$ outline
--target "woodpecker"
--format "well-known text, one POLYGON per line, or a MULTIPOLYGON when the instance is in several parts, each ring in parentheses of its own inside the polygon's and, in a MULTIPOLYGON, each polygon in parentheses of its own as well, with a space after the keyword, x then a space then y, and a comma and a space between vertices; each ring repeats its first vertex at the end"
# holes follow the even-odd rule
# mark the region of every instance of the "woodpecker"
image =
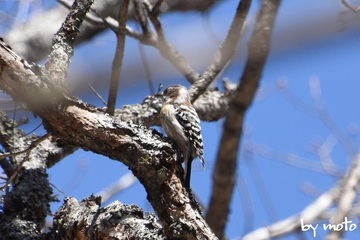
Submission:
POLYGON ((171 85, 164 90, 163 95, 167 98, 161 110, 160 114, 161 124, 167 135, 170 138, 175 142, 182 154, 185 162, 185 187, 189 188, 190 186, 191 165, 193 160, 197 157, 199 158, 204 168, 205 168, 205 164, 203 156, 203 142, 201 132, 200 120, 195 109, 191 103, 189 94, 186 88, 180 85, 171 85))

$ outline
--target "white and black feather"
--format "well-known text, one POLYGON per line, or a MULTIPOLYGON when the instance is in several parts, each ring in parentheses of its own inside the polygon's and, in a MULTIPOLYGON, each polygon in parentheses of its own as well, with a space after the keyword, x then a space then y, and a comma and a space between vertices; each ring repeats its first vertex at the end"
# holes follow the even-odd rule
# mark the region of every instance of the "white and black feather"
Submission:
POLYGON ((185 186, 190 188, 191 162, 198 156, 204 168, 205 168, 205 164, 203 156, 203 142, 201 132, 200 120, 195 109, 191 103, 189 94, 186 88, 180 85, 172 85, 165 89, 163 94, 167 99, 160 112, 160 116, 161 124, 168 136, 173 139, 177 146, 181 151, 185 161, 185 186))
POLYGON ((192 158, 199 157, 203 166, 204 166, 203 151, 203 142, 202 138, 201 131, 200 121, 195 109, 193 107, 185 105, 180 105, 176 106, 175 104, 176 114, 176 118, 180 124, 183 128, 183 130, 186 136, 189 140, 190 142, 191 152, 192 158))

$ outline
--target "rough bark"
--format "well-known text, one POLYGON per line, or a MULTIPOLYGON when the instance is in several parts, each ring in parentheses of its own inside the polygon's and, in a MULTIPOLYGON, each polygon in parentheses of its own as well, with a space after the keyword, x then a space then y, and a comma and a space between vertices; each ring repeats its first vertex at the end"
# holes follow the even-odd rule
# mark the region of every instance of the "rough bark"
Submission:
POLYGON ((148 194, 147 198, 152 205, 163 227, 166 236, 172 238, 193 239, 197 238, 210 239, 215 239, 215 237, 203 218, 197 204, 190 193, 186 191, 183 185, 183 169, 179 163, 179 159, 171 144, 158 133, 143 126, 122 122, 117 122, 103 111, 71 97, 67 96, 60 97, 57 89, 48 82, 41 79, 28 69, 22 60, 16 59, 3 45, 0 49, 0 87, 18 101, 27 103, 28 107, 42 118, 44 126, 49 132, 62 139, 65 143, 98 153, 123 163, 128 167, 144 186, 148 194))
POLYGON ((46 239, 132 239, 166 239, 162 227, 157 221, 154 215, 150 214, 145 214, 141 209, 134 205, 126 205, 116 201, 105 207, 100 206, 101 201, 100 197, 91 196, 79 202, 74 198, 66 198, 63 206, 59 209, 54 217, 53 227, 51 232, 47 234, 46 239))
POLYGON ((59 145, 57 139, 53 137, 42 139, 34 135, 28 135, 24 132, 14 127, 15 122, 7 118, 6 114, 0 111, 0 117, 1 121, 0 128, 0 143, 10 154, 11 160, 4 159, 9 166, 11 166, 7 172, 9 178, 15 176, 12 182, 12 188, 4 195, 3 211, 0 215, 0 230, 2 239, 37 239, 41 234, 41 230, 45 222, 45 217, 50 213, 50 202, 57 200, 52 195, 52 191, 46 170, 50 160, 52 165, 53 163, 73 152, 76 148, 68 146, 59 145), (16 154, 22 150, 23 154, 16 154))

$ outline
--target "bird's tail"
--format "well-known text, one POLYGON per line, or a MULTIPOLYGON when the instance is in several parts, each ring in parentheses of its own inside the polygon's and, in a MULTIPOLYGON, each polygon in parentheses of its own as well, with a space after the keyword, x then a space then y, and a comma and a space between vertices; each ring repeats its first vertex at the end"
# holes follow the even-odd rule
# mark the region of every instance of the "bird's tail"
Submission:
POLYGON ((202 155, 200 156, 199 156, 201 163, 204 169, 205 170, 206 170, 204 157, 202 155))
POLYGON ((185 178, 184 176, 185 181, 184 183, 186 188, 190 188, 190 184, 191 172, 192 158, 191 158, 187 159, 187 160, 185 164, 185 178))
MULTIPOLYGON (((185 178, 184 176, 185 182, 185 186, 186 188, 190 188, 191 169, 192 165, 192 160, 194 159, 190 158, 186 161, 185 166, 185 178)), ((205 171, 206 166, 205 168, 205 162, 203 156, 199 156, 201 163, 205 171)))

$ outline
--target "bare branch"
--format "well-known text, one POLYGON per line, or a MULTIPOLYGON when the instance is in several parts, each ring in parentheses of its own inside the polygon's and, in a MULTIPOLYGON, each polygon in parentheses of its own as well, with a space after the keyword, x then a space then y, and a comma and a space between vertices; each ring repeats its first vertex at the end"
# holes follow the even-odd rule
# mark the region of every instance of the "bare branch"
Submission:
MULTIPOLYGON (((25 158, 24 156, 21 161, 18 163, 16 168, 7 181, 4 185, 0 187, 0 191, 4 191, 5 189, 9 187, 12 182, 18 175, 21 169, 26 162, 27 161, 29 160, 30 153, 34 148, 38 146, 39 142, 40 143, 49 137, 49 134, 45 134, 45 135, 31 142, 31 143, 28 148, 27 148, 23 150, 12 154, 11 152, 9 155, 10 156, 12 156, 13 160, 17 155, 24 154, 25 154, 25 158)), ((5 154, 0 157, 3 157, 8 155, 6 154, 5 154)))
POLYGON ((213 190, 210 202, 209 210, 206 216, 207 221, 217 236, 222 238, 224 234, 224 230, 228 215, 235 181, 235 175, 237 163, 238 151, 243 124, 246 111, 252 102, 258 87, 262 71, 266 61, 270 46, 270 40, 272 31, 274 24, 277 11, 281 2, 280 0, 271 1, 265 0, 262 5, 253 34, 250 40, 248 58, 246 65, 234 98, 231 102, 225 121, 223 129, 224 129, 220 144, 213 176, 213 190))
POLYGON ((124 0, 121 5, 119 11, 119 15, 118 19, 119 27, 117 30, 117 45, 113 62, 112 67, 111 81, 110 85, 108 101, 107 107, 107 111, 112 117, 114 114, 119 83, 120 79, 120 75, 124 54, 125 43, 126 29, 127 14, 128 12, 129 0, 124 0))
POLYGON ((143 4, 145 4, 146 3, 140 0, 134 0, 134 5, 136 16, 137 19, 141 27, 143 34, 145 38, 152 38, 150 37, 154 34, 153 33, 149 24, 148 17, 143 4))
POLYGON ((297 229, 301 226, 302 220, 304 224, 312 223, 322 219, 322 215, 329 209, 334 202, 339 196, 339 188, 334 188, 329 191, 324 193, 308 206, 304 210, 298 214, 289 217, 285 219, 268 226, 260 228, 254 231, 249 233, 242 238, 242 240, 253 240, 270 239, 285 235, 297 229))
POLYGON ((112 185, 103 189, 95 195, 97 196, 101 196, 102 203, 107 201, 115 195, 127 189, 132 186, 137 182, 137 178, 130 172, 129 172, 122 176, 112 185))
MULTIPOLYGON (((262 146, 258 144, 252 142, 248 142, 245 146, 245 151, 249 152, 252 154, 257 154, 278 162, 307 170, 309 171, 329 174, 336 177, 340 177, 343 176, 344 172, 341 168, 337 167, 332 164, 328 162, 324 162, 322 161, 319 163, 311 160, 307 158, 301 157, 295 154, 279 152, 270 148, 266 146, 262 146)), ((321 158, 319 155, 320 159, 321 161, 321 158)))
POLYGON ((266 181, 265 181, 261 171, 260 172, 259 167, 256 160, 251 152, 246 152, 245 163, 251 173, 251 177, 256 187, 256 190, 261 200, 260 200, 270 221, 274 222, 278 219, 278 215, 271 198, 268 190, 266 187, 266 181))
MULTIPOLYGON (((142 29, 142 34, 128 26, 126 26, 126 34, 129 36, 138 40, 143 44, 149 45, 154 47, 158 49, 161 55, 166 59, 181 73, 192 83, 195 82, 199 75, 192 67, 181 53, 178 51, 166 40, 158 14, 159 14, 159 8, 162 1, 158 1, 151 10, 151 6, 146 5, 140 1, 135 1, 135 8, 136 16, 139 22, 142 29), (148 21, 149 16, 157 31, 156 35, 152 30, 148 21), (145 10, 145 6, 146 6, 150 9, 145 10)), ((94 14, 89 13, 88 21, 92 22, 103 23, 111 27, 115 32, 119 27, 118 22, 111 17, 104 17, 95 11, 93 11, 94 14)))
POLYGON ((155 91, 154 82, 151 73, 149 65, 149 61, 148 61, 146 53, 144 47, 140 42, 138 45, 139 46, 139 50, 141 58, 144 68, 146 75, 146 77, 148 84, 151 96, 152 94, 153 96, 156 92, 155 91))
POLYGON ((16 60, 0 44, 0 62, 2 66, 0 70, 0 88, 21 101, 26 101, 30 109, 36 104, 36 111, 43 120, 45 128, 60 138, 68 144, 83 148, 122 162, 129 167, 145 188, 148 194, 147 198, 152 205, 160 220, 166 235, 170 238, 178 238, 193 239, 198 238, 217 239, 203 218, 200 210, 191 193, 187 192, 183 185, 183 171, 177 154, 172 145, 165 140, 161 135, 154 130, 150 130, 145 127, 123 122, 117 123, 107 114, 102 111, 73 98, 67 97, 45 104, 41 108, 38 104, 39 100, 32 97, 34 91, 43 99, 51 100, 53 86, 48 86, 52 83, 41 82, 29 69, 25 69, 22 62, 16 60), (50 92, 38 90, 46 87, 50 92))
POLYGON ((329 128, 339 140, 350 155, 350 156, 354 156, 358 151, 358 148, 354 142, 347 136, 328 112, 326 108, 324 99, 322 97, 320 83, 319 79, 315 78, 313 78, 309 80, 309 87, 311 95, 315 104, 315 108, 318 116, 325 126, 329 128))
POLYGON ((189 91, 192 101, 196 100, 208 87, 213 81, 216 77, 223 69, 234 56, 239 39, 252 1, 250 0, 243 0, 240 1, 233 20, 227 35, 224 41, 220 46, 214 57, 212 62, 200 77, 196 81, 191 87, 189 91))
MULTIPOLYGON (((134 2, 136 14, 136 16, 142 29, 143 34, 145 38, 150 39, 151 39, 153 34, 154 34, 150 26, 147 14, 145 14, 145 8, 143 5, 142 1, 136 0, 134 2)), ((149 86, 150 92, 152 95, 155 94, 154 84, 152 79, 148 62, 146 56, 144 45, 139 42, 138 44, 140 55, 144 68, 149 86)))
MULTIPOLYGON (((131 121, 139 125, 152 126, 156 125, 160 127, 159 113, 164 101, 162 94, 155 94, 154 96, 149 96, 140 104, 126 105, 120 108, 115 110, 115 118, 119 121, 131 121)), ((213 89, 209 89, 195 101, 194 106, 200 118, 205 121, 215 121, 220 119, 224 117, 227 112, 229 108, 229 104, 231 100, 235 94, 235 90, 229 90, 225 93, 223 93, 218 90, 213 89)))
POLYGON ((349 9, 355 13, 359 12, 360 11, 360 7, 359 6, 357 7, 352 6, 351 4, 346 1, 348 0, 341 0, 341 2, 345 7, 349 9))
POLYGON ((47 160, 54 156, 60 157, 62 151, 57 151, 56 143, 50 139, 39 138, 33 135, 28 135, 22 131, 16 128, 12 128, 14 122, 8 119, 6 115, 1 112, 0 115, 1 122, 0 127, 0 142, 5 149, 10 152, 23 152, 23 154, 13 155, 11 163, 16 170, 9 175, 8 181, 12 186, 3 197, 3 210, 0 214, 0 230, 2 238, 7 239, 32 239, 39 238, 46 217, 50 211, 50 202, 54 200, 48 177, 45 171, 47 160), (16 180, 12 181, 13 180, 16 176, 16 180))
POLYGON ((52 51, 46 64, 46 67, 49 73, 49 78, 57 84, 64 83, 67 75, 68 66, 71 58, 73 54, 73 47, 75 40, 76 36, 78 35, 80 26, 83 21, 93 2, 93 0, 87 0, 79 1, 75 0, 72 6, 72 10, 70 12, 67 16, 62 26, 55 35, 53 42, 52 51))
POLYGON ((88 85, 92 92, 96 95, 99 100, 100 98, 100 100, 106 107, 107 103, 106 102, 102 97, 91 84, 92 83, 88 83, 88 85))
MULTIPOLYGON (((354 215, 350 211, 353 202, 357 194, 358 186, 360 182, 360 155, 357 155, 352 164, 348 169, 348 171, 344 179, 340 181, 330 190, 322 194, 301 212, 295 215, 265 227, 256 230, 246 235, 241 239, 246 240, 251 240, 270 239, 285 235, 300 228, 302 224, 310 224, 324 219, 329 218, 329 208, 339 200, 338 208, 336 212, 332 213, 332 217, 330 219, 330 223, 335 225, 343 223, 345 217, 349 217, 354 215)), ((341 231, 330 231, 326 239, 330 240, 341 239, 343 232, 341 231)))
MULTIPOLYGON (((59 5, 59 6, 39 14, 34 15, 34 17, 22 25, 10 30, 4 37, 9 44, 22 56, 29 61, 38 61, 45 57, 49 54, 51 47, 51 39, 60 26, 68 11, 63 6, 59 5), (43 27, 37 27, 41 25, 43 27)), ((176 1, 170 0, 166 0, 161 7, 163 11, 169 12, 172 11, 205 11, 215 5, 219 1, 209 0, 176 1)), ((106 24, 98 24, 102 21, 96 23, 92 22, 86 22, 82 25, 80 34, 76 40, 76 44, 84 43, 98 34, 107 29, 106 24)), ((114 18, 116 15, 116 11, 119 7, 121 1, 117 0, 104 0, 100 1, 95 1, 94 8, 100 15, 114 18)), ((152 5, 159 0, 148 0, 152 5)), ((134 12, 130 10, 129 17, 134 17, 134 12)))
POLYGON ((184 56, 183 56, 167 41, 163 31, 162 25, 160 20, 159 17, 156 12, 149 14, 149 16, 154 26, 157 33, 157 39, 156 46, 159 50, 162 56, 170 62, 180 73, 184 75, 184 76, 190 83, 194 83, 198 77, 199 75, 188 62, 184 56))
POLYGON ((91 196, 79 202, 74 198, 69 198, 65 199, 65 204, 56 212, 54 219, 54 225, 50 234, 48 234, 47 239, 78 239, 81 235, 83 239, 167 239, 163 231, 161 226, 157 221, 155 216, 149 213, 145 213, 139 208, 134 205, 126 205, 117 201, 105 207, 101 207, 101 197, 91 196))
MULTIPOLYGON (((341 224, 348 215, 352 208, 352 205, 355 200, 357 196, 358 191, 360 182, 360 154, 358 154, 353 161, 349 169, 349 170, 344 179, 340 184, 340 193, 338 205, 338 208, 335 214, 331 217, 330 222, 332 224, 341 224)), ((332 240, 341 239, 344 232, 343 229, 339 231, 335 231, 332 228, 330 232, 325 239, 332 240)))

